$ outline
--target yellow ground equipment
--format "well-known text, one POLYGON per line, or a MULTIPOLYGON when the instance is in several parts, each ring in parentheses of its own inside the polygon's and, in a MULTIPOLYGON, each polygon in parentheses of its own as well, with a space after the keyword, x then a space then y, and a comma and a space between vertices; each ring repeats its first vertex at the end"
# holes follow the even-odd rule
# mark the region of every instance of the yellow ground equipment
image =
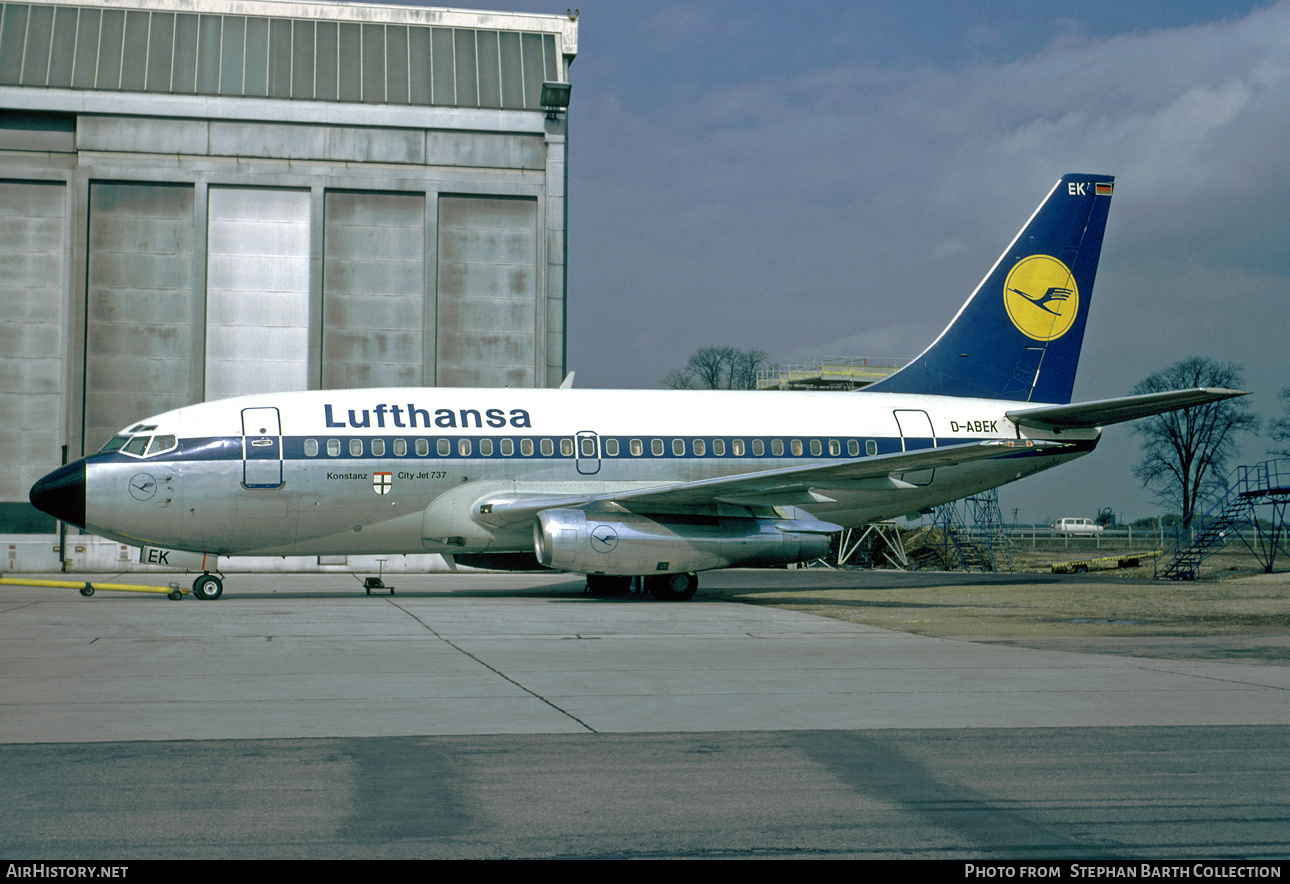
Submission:
POLYGON ((0 577, 0 585, 12 585, 78 589, 82 596, 89 597, 97 590, 164 594, 173 600, 179 600, 186 593, 175 582, 163 587, 158 586, 108 583, 102 582, 96 583, 77 581, 47 580, 26 578, 10 578, 0 577))

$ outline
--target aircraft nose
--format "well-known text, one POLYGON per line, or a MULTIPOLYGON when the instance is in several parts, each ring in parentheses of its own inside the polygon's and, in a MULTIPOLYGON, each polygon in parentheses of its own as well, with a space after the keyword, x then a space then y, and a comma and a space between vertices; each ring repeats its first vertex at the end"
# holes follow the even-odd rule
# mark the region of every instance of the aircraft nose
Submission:
POLYGON ((84 528, 86 519, 86 473, 84 460, 79 460, 61 467, 38 480, 31 489, 29 495, 30 502, 38 509, 64 522, 84 528))

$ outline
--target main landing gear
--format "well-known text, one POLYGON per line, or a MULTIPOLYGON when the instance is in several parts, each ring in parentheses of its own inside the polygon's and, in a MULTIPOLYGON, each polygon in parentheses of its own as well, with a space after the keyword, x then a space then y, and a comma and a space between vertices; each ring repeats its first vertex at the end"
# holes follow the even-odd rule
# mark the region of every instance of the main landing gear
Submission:
POLYGON ((221 579, 217 576, 208 573, 204 573, 195 579, 192 590, 194 597, 200 600, 215 600, 221 597, 223 588, 221 579))
POLYGON ((660 601, 687 601, 695 595, 698 585, 698 579, 696 573, 678 573, 673 574, 645 577, 645 589, 656 599, 660 601))
MULTIPOLYGON (((693 573, 679 573, 643 577, 644 587, 657 601, 686 601, 693 597, 697 590, 698 582, 697 575, 693 573)), ((627 594, 631 589, 633 577, 612 575, 587 575, 587 587, 591 595, 603 597, 620 596, 627 594)))

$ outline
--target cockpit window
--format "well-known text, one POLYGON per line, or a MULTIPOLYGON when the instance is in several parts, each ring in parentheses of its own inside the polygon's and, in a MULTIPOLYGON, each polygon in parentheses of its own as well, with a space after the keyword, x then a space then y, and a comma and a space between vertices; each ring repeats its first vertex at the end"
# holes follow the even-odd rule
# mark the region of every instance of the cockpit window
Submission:
POLYGON ((169 451, 177 447, 177 436, 170 434, 163 434, 152 436, 146 433, 142 435, 124 435, 114 436, 100 449, 100 453, 109 453, 117 451, 139 457, 149 457, 169 451))
POLYGON ((165 434, 153 437, 152 441, 147 450, 145 456, 151 456, 168 451, 176 447, 177 441, 174 435, 165 434))

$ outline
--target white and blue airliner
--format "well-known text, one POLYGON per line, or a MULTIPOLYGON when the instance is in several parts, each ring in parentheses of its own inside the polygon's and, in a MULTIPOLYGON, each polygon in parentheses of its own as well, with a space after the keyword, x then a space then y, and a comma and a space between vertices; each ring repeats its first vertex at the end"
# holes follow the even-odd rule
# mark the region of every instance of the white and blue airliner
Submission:
POLYGON ((833 532, 931 508, 1036 473, 1093 451, 1102 426, 1243 394, 1238 390, 1196 389, 1070 405, 1113 186, 1108 175, 1068 174, 1060 179, 933 345, 894 375, 860 392, 611 391, 566 389, 389 388, 272 393, 196 404, 133 422, 102 448, 39 479, 29 494, 33 505, 70 525, 183 562, 197 572, 193 594, 208 600, 222 595, 218 557, 440 553, 461 564, 583 572, 595 593, 623 593, 637 575, 659 600, 688 600, 697 588, 696 572, 727 567, 793 563, 823 556, 833 532))

